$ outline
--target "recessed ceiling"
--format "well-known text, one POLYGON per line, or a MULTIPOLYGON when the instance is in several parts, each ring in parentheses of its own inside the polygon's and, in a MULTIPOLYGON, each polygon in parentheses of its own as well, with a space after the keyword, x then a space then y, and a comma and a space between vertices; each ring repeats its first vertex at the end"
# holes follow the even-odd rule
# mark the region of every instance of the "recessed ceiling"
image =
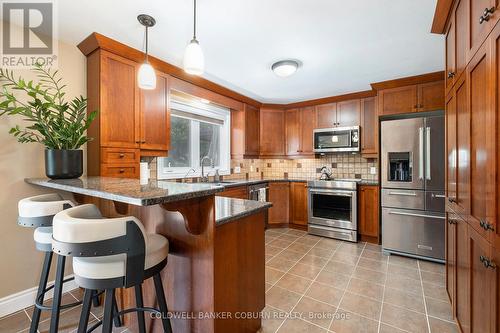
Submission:
MULTIPOLYGON (((197 37, 204 51, 206 67, 204 77, 262 102, 271 103, 287 103, 371 89, 369 83, 442 70, 444 69, 444 49, 443 36, 429 33, 437 0, 254 0, 250 1, 220 0, 198 0, 198 22, 197 37), (283 59, 298 59, 302 65, 293 76, 285 78, 278 77, 269 69, 273 63, 283 59)), ((138 49, 143 47, 144 30, 135 17, 142 12, 155 16, 157 23, 149 32, 149 53, 174 65, 181 66, 184 49, 192 36, 192 0, 152 0, 148 1, 126 0, 88 0, 84 1, 58 1, 60 39, 75 45, 95 31, 138 49)))

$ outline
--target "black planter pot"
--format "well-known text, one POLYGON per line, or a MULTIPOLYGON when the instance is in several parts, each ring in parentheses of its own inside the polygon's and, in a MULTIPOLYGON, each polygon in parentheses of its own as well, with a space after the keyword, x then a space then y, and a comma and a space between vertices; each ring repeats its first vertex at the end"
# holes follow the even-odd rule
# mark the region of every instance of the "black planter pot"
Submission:
POLYGON ((79 178, 83 173, 83 150, 65 150, 45 149, 45 166, 46 176, 52 179, 68 179, 79 178))

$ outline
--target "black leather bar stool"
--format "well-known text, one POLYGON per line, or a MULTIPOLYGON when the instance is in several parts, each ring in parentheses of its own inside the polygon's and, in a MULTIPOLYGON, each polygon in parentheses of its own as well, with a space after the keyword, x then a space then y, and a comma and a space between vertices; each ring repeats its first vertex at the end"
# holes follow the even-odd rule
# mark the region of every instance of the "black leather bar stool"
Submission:
MULTIPOLYGON (((103 218, 98 208, 90 203, 62 211, 54 217, 53 244, 53 252, 62 256, 72 256, 75 281, 79 286, 85 289, 82 311, 78 329, 79 333, 87 332, 88 323, 93 292, 97 290, 105 290, 104 315, 102 323, 102 333, 111 333, 113 317, 136 311, 140 333, 146 333, 144 312, 155 312, 161 314, 164 331, 169 333, 172 331, 160 273, 167 263, 168 251, 168 240, 163 236, 156 234, 146 234, 141 222, 136 217, 103 218), (136 308, 124 309, 117 314, 113 314, 113 303, 115 295, 115 288, 134 287, 136 298, 136 308), (143 280, 153 277, 159 309, 143 307, 142 286, 143 280)), ((100 322, 89 329, 91 331, 101 324, 100 322)))

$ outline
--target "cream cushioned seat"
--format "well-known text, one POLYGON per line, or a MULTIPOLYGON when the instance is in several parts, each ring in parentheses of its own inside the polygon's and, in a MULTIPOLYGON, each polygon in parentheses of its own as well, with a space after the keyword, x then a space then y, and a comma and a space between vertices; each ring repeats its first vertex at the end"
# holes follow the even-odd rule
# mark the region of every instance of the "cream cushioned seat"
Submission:
POLYGON ((34 241, 37 243, 46 244, 50 244, 52 243, 52 239, 53 227, 39 227, 35 229, 34 234, 34 241))
MULTIPOLYGON (((73 270, 75 274, 80 277, 92 279, 102 279, 124 277, 126 272, 126 254, 119 254, 115 255, 98 257, 77 257, 73 258, 73 270)), ((147 234, 145 262, 145 269, 148 269, 162 262, 168 255, 168 240, 161 235, 155 234, 147 234)))

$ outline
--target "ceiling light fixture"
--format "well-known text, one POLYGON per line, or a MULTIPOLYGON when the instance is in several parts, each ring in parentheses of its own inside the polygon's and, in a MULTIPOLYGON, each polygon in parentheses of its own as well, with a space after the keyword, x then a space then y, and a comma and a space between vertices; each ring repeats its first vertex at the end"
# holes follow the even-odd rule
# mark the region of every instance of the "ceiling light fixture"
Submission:
POLYGON ((293 74, 298 70, 299 64, 297 61, 293 60, 283 60, 277 62, 273 64, 271 68, 274 73, 278 76, 283 77, 287 77, 293 74))
POLYGON ((210 100, 202 98, 200 98, 200 101, 205 104, 210 104, 210 100))
POLYGON ((151 90, 156 88, 156 76, 154 68, 149 64, 148 57, 148 29, 156 24, 155 19, 149 15, 141 14, 137 18, 140 23, 145 27, 145 59, 144 63, 140 67, 138 73, 138 85, 140 89, 151 90))
POLYGON ((204 56, 200 45, 196 37, 196 0, 194 0, 193 37, 189 44, 187 46, 185 50, 184 59, 183 63, 184 71, 188 73, 194 75, 199 75, 203 74, 204 70, 204 56))

